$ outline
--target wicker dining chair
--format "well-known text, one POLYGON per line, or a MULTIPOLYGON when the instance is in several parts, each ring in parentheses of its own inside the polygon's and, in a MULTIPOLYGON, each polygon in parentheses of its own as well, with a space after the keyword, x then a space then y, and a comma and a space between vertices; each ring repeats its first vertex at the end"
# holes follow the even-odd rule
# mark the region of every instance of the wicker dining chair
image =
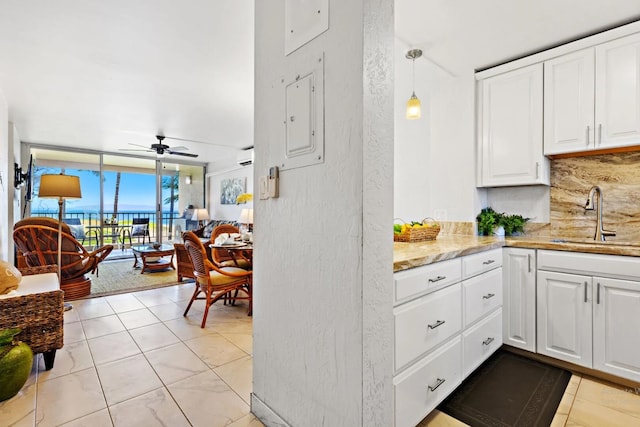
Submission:
POLYGON ((248 315, 252 314, 252 272, 235 267, 218 267, 207 258, 205 247, 197 236, 191 231, 183 233, 184 244, 192 263, 197 287, 183 315, 186 316, 194 300, 205 300, 206 305, 201 325, 201 329, 205 326, 210 306, 218 300, 229 301, 233 303, 237 300, 248 300, 248 315), (239 296, 237 292, 241 292, 245 296, 239 296), (204 297, 197 296, 204 292, 204 297))
MULTIPOLYGON (((226 249, 216 248, 211 248, 211 259, 217 266, 222 267, 235 266, 247 270, 252 270, 252 264, 250 260, 241 257, 241 258, 235 260, 226 249)), ((215 239, 222 233, 226 233, 230 234, 235 233, 239 233, 238 227, 230 224, 222 224, 215 227, 212 232, 209 243, 214 243, 215 239)))

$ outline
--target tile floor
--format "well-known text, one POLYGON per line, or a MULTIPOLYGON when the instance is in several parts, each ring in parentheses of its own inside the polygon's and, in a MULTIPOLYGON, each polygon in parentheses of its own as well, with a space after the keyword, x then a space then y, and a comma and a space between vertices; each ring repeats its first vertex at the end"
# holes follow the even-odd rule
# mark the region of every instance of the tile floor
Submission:
MULTIPOLYGON (((578 374, 574 374, 571 378, 551 425, 553 427, 571 426, 576 427, 625 427, 640 426, 640 388, 632 389, 578 374)), ((467 425, 441 412, 435 410, 426 418, 422 422, 418 427, 460 427, 467 425)))
MULTIPOLYGON (((0 426, 46 426, 89 427, 124 426, 197 426, 264 427, 249 411, 252 386, 252 318, 247 316, 244 302, 234 307, 215 303, 205 329, 199 328, 204 302, 195 302, 187 318, 181 315, 193 291, 193 284, 187 283, 170 287, 73 302, 74 310, 65 313, 65 347, 57 352, 54 368, 46 372, 41 356, 36 357, 32 373, 26 385, 17 396, 0 404, 0 426)), ((640 389, 633 390, 575 374, 571 379, 551 426, 640 426, 640 389)), ((419 426, 435 427, 466 425, 435 410, 419 426)))
POLYGON ((185 319, 182 314, 194 289, 192 282, 170 287, 72 302, 74 309, 65 313, 64 347, 57 352, 53 369, 45 371, 41 355, 35 357, 32 373, 26 385, 17 396, 0 404, 0 426, 88 426, 92 427, 115 426, 203 426, 260 427, 264 425, 250 413, 250 393, 252 389, 252 318, 246 315, 246 305, 240 302, 235 308, 218 303, 210 311, 206 329, 200 329, 204 303, 196 301, 185 319))

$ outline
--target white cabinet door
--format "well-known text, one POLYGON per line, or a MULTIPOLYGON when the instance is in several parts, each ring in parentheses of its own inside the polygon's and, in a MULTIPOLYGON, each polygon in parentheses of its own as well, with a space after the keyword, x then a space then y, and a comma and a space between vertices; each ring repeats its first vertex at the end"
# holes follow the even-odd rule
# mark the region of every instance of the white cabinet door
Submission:
POLYGON ((543 154, 542 128, 543 124, 543 64, 535 64, 530 66, 495 76, 481 81, 481 116, 479 120, 481 124, 479 158, 479 187, 485 187, 536 184, 549 184, 548 163, 543 154))
POLYGON ((536 261, 536 251, 532 249, 510 248, 503 248, 503 343, 533 352, 536 351, 536 261))
POLYGON ((604 148, 634 145, 640 145, 640 34, 635 34, 596 46, 596 102, 595 114, 597 131, 596 140, 597 148, 604 148))
POLYGON ((594 60, 595 50, 591 48, 549 60, 544 63, 544 154, 549 155, 582 151, 594 148, 594 104, 595 100, 594 75, 594 60))
POLYGON ((594 277, 595 295, 593 309, 593 368, 599 370, 636 381, 640 381, 640 282, 626 281, 594 277))
POLYGON ((546 355, 587 367, 591 367, 592 361, 592 277, 577 275, 544 271, 538 271, 537 284, 537 352, 546 355))

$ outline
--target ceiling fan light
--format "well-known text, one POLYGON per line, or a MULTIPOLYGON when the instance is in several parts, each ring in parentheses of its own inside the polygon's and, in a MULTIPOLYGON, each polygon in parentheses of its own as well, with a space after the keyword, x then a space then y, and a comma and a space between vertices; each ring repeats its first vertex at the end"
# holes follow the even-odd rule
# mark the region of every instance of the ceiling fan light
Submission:
POLYGON ((421 116, 421 102, 413 92, 410 98, 407 102, 406 111, 406 118, 411 120, 415 119, 419 119, 421 116))

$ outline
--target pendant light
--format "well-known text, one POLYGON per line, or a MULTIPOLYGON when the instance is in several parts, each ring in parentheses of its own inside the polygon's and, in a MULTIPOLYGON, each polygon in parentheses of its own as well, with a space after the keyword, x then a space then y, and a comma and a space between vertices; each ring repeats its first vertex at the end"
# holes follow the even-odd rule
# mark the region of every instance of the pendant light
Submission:
POLYGON ((421 105, 420 101, 415 94, 415 59, 421 57, 422 53, 421 49, 411 49, 406 54, 406 58, 412 60, 412 86, 413 90, 412 94, 410 98, 407 102, 406 113, 406 119, 419 119, 421 116, 421 105))

